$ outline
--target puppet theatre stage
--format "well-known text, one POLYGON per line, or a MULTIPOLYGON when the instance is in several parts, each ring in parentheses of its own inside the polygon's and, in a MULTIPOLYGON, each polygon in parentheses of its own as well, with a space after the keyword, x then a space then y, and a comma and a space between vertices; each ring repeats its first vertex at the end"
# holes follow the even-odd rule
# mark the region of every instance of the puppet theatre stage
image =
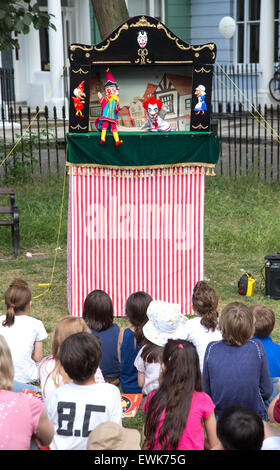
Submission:
POLYGON ((142 290, 148 292, 154 299, 179 303, 183 314, 192 314, 191 297, 195 283, 204 278, 204 176, 212 175, 219 156, 219 139, 210 132, 195 132, 157 133, 133 132, 121 133, 124 144, 116 149, 109 134, 100 152, 100 134, 92 132, 78 134, 69 133, 67 137, 67 161, 69 180, 68 246, 68 307, 71 315, 81 316, 85 298, 93 289, 101 289, 107 292, 112 299, 115 316, 124 316, 124 308, 127 297, 133 292, 142 290))

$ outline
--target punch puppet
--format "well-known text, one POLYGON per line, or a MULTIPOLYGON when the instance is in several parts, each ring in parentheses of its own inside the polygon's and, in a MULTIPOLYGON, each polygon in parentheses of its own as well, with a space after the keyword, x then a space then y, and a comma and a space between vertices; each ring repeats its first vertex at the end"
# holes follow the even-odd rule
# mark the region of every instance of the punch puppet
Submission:
POLYGON ((105 99, 99 91, 98 93, 98 97, 100 104, 102 108, 102 114, 95 122, 96 128, 101 131, 101 137, 100 144, 104 144, 106 139, 106 134, 108 130, 112 131, 116 146, 118 146, 124 142, 120 139, 117 130, 117 126, 118 122, 117 115, 120 109, 119 104, 119 92, 117 84, 112 74, 108 68, 105 72, 105 86, 104 84, 106 98, 105 99))

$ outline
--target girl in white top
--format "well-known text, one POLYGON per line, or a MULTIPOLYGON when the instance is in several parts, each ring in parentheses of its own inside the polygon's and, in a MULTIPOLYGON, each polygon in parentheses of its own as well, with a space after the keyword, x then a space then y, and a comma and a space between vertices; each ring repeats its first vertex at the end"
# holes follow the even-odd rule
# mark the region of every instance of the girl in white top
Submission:
POLYGON ((145 343, 138 353, 134 363, 135 366, 138 371, 138 382, 139 386, 142 390, 143 395, 147 395, 152 391, 158 389, 160 377, 162 372, 162 356, 164 347, 169 339, 182 338, 186 323, 185 317, 181 315, 179 305, 174 303, 169 303, 162 301, 152 300, 147 309, 147 314, 148 320, 143 327, 143 334, 145 339, 145 343))
POLYGON ((197 315, 196 317, 188 320, 185 327, 185 339, 194 344, 197 350, 199 358, 201 373, 203 370, 203 366, 205 351, 209 342, 222 340, 222 335, 219 326, 217 309, 219 300, 218 296, 215 290, 209 286, 206 281, 198 281, 193 289, 192 302, 193 308, 197 315))
POLYGON ((48 336, 42 321, 30 316, 30 310, 32 302, 32 295, 30 286, 23 280, 17 279, 10 285, 5 294, 5 302, 7 309, 6 315, 0 316, 0 333, 6 340, 11 351, 14 370, 14 379, 20 382, 29 383, 38 380, 38 368, 36 363, 40 362, 43 356, 43 340, 48 336))
MULTIPOLYGON (((71 382, 71 380, 66 373, 61 365, 59 358, 59 351, 64 340, 71 335, 80 332, 91 332, 83 318, 67 316, 60 320, 57 324, 53 335, 52 344, 52 354, 44 358, 41 362, 39 369, 39 373, 41 392, 46 406, 51 395, 57 388, 63 384, 71 382)), ((95 376, 95 382, 104 382, 104 378, 99 367, 98 366, 95 376)))

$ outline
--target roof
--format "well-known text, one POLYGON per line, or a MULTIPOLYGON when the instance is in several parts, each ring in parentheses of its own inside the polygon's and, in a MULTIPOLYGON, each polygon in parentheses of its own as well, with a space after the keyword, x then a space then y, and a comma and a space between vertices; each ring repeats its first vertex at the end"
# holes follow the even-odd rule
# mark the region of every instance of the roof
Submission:
POLYGON ((143 98, 145 102, 146 100, 149 96, 153 94, 156 89, 158 85, 152 83, 148 83, 144 94, 143 97, 143 98))
MULTIPOLYGON (((184 76, 186 75, 181 75, 166 73, 165 75, 167 79, 171 82, 175 89, 178 91, 179 95, 183 95, 192 94, 192 77, 184 76)), ((163 76, 163 78, 161 81, 165 78, 163 76)))

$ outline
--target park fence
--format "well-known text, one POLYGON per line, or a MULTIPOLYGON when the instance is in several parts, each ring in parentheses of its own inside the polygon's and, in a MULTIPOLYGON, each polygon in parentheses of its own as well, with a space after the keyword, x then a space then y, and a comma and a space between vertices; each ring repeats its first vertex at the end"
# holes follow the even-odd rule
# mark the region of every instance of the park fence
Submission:
MULTIPOLYGON (((0 168, 0 177, 6 181, 34 174, 43 176, 63 174, 65 167, 66 145, 66 135, 68 131, 68 121, 64 107, 58 111, 55 107, 50 110, 46 105, 43 109, 18 106, 15 110, 12 106, 8 111, 8 115, 2 107, 0 127, 0 163, 8 156, 7 160, 0 168)), ((220 157, 216 169, 216 174, 232 178, 236 178, 240 176, 254 174, 264 181, 279 181, 280 177, 279 165, 280 141, 280 105, 275 108, 266 107, 261 111, 260 107, 253 107, 251 111, 246 111, 242 108, 228 103, 225 110, 222 104, 218 107, 218 112, 212 112, 212 129, 220 140, 220 157)))

